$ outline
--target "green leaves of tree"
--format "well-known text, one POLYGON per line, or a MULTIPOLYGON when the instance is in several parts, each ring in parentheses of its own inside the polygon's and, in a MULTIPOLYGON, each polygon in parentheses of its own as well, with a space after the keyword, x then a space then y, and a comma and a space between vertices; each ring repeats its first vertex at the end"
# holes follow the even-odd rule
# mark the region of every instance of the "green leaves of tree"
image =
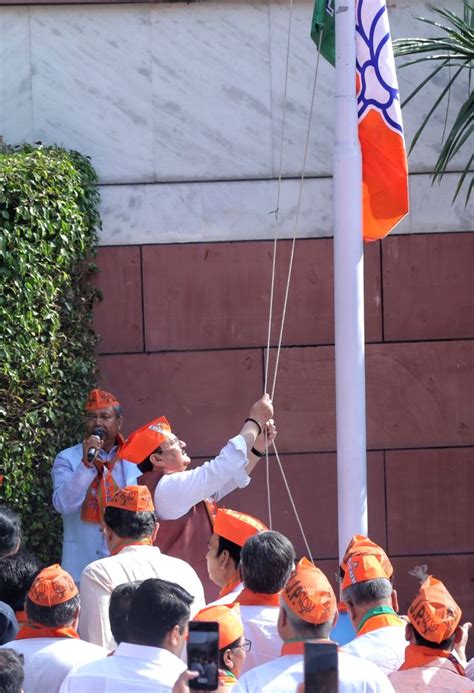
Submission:
POLYGON ((22 513, 27 546, 51 563, 58 559, 61 545, 61 518, 52 510, 50 472, 53 459, 59 450, 72 444, 78 431, 84 395, 95 380, 95 336, 92 329, 92 308, 98 294, 92 282, 96 268, 93 263, 99 227, 97 177, 89 159, 77 153, 53 147, 33 147, 28 145, 17 149, 4 148, 0 156, 0 472, 5 477, 0 490, 0 500, 7 503, 22 513))

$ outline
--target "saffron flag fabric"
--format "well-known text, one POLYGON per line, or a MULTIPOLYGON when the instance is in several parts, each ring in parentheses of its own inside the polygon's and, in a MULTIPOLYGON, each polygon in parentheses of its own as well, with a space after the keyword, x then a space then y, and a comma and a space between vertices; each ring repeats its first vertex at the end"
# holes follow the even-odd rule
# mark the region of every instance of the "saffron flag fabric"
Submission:
MULTIPOLYGON (((363 201, 363 236, 365 241, 374 241, 385 237, 408 212, 408 176, 407 159, 403 131, 399 93, 386 4, 385 0, 356 0, 356 77, 359 137, 362 155, 363 201)), ((316 0, 313 27, 315 18, 323 16, 317 7, 325 4, 324 20, 317 30, 327 34, 334 30, 335 0, 316 0)), ((330 52, 326 46, 322 54, 332 62, 330 52)), ((317 33, 312 37, 317 44, 317 33)))

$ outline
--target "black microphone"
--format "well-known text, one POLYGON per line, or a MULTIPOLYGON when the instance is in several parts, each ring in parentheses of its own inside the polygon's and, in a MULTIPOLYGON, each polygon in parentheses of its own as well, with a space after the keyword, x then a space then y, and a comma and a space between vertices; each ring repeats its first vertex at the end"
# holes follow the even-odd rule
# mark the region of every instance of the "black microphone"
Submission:
MULTIPOLYGON (((106 436, 106 430, 102 427, 97 427, 92 430, 91 435, 99 437, 103 441, 106 436)), ((92 447, 88 449, 87 458, 88 463, 92 463, 94 460, 99 450, 99 449, 92 447)))

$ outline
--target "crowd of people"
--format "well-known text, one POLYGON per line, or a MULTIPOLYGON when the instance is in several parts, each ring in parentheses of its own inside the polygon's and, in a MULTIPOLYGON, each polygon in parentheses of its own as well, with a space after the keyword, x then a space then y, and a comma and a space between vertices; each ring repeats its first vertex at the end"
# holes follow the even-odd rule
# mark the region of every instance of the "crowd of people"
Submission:
POLYGON ((310 557, 297 557, 291 540, 248 514, 216 506, 226 494, 249 483, 252 470, 276 436, 272 403, 267 394, 252 405, 239 434, 230 439, 215 459, 191 469, 185 443, 174 434, 165 416, 153 420, 123 440, 121 404, 110 393, 93 389, 85 404, 85 433, 83 442, 59 453, 53 464, 53 507, 63 515, 64 536, 61 564, 45 565, 25 549, 20 519, 11 508, 0 507, 0 693, 80 693, 158 691, 186 693, 204 666, 186 667, 186 645, 189 621, 218 624, 218 689, 250 692, 304 691, 305 643, 316 642, 325 645, 337 643, 337 684, 340 692, 431 691, 474 691, 474 661, 466 662, 466 647, 470 624, 462 622, 462 612, 444 584, 433 576, 424 576, 406 614, 400 616, 393 567, 385 551, 367 537, 355 535, 350 542, 337 572, 340 594, 336 595, 327 577, 310 557))

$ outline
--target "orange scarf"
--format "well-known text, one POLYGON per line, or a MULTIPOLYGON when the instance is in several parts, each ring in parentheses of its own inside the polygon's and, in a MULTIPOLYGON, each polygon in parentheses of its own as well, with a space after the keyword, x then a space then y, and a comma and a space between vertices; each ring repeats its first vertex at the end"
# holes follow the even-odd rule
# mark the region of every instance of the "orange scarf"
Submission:
POLYGON ((116 491, 120 488, 113 478, 112 471, 118 458, 124 440, 120 433, 117 436, 118 449, 112 460, 105 462, 97 472, 96 476, 88 488, 85 499, 82 504, 81 509, 81 520, 85 522, 98 524, 102 522, 106 503, 110 500, 116 491))
POLYGON ((22 610, 24 611, 17 611, 15 614, 18 624, 21 625, 26 623, 28 619, 27 618, 26 611, 22 610))
POLYGON ((219 670, 219 674, 218 678, 219 684, 219 688, 225 688, 232 689, 237 683, 237 679, 235 675, 231 672, 227 670, 219 670))
POLYGON ((145 537, 145 538, 134 540, 129 541, 125 540, 117 545, 117 547, 111 552, 111 556, 115 556, 125 548, 129 546, 140 545, 147 545, 152 546, 153 542, 151 537, 145 537))
POLYGON ((42 638, 74 638, 79 639, 79 636, 75 629, 70 626, 68 627, 64 626, 60 627, 49 627, 39 624, 31 622, 28 622, 21 627, 15 639, 19 640, 23 639, 42 638))
POLYGON ((308 640, 293 640, 287 641, 283 643, 281 651, 280 656, 291 655, 304 655, 304 646, 305 642, 321 642, 325 644, 333 643, 333 641, 326 639, 310 639, 308 640))
POLYGON ((224 597, 233 591, 241 582, 241 578, 238 570, 235 575, 221 588, 219 595, 220 597, 224 597))
POLYGON ((281 592, 273 593, 275 594, 256 593, 245 587, 234 602, 234 603, 238 602, 242 605, 255 606, 279 606, 279 600, 281 592))
POLYGON ((399 670, 405 670, 418 667, 428 667, 431 661, 437 658, 445 658, 451 662, 459 675, 464 676, 466 675, 464 669, 459 662, 451 652, 440 649, 433 649, 428 647, 412 644, 407 646, 405 653, 405 660, 399 670))
POLYGON ((378 607, 371 610, 363 617, 361 624, 357 630, 357 636, 359 636, 374 631, 387 626, 406 626, 406 622, 398 617, 391 607, 378 607), (379 612, 383 609, 382 613, 379 612))

